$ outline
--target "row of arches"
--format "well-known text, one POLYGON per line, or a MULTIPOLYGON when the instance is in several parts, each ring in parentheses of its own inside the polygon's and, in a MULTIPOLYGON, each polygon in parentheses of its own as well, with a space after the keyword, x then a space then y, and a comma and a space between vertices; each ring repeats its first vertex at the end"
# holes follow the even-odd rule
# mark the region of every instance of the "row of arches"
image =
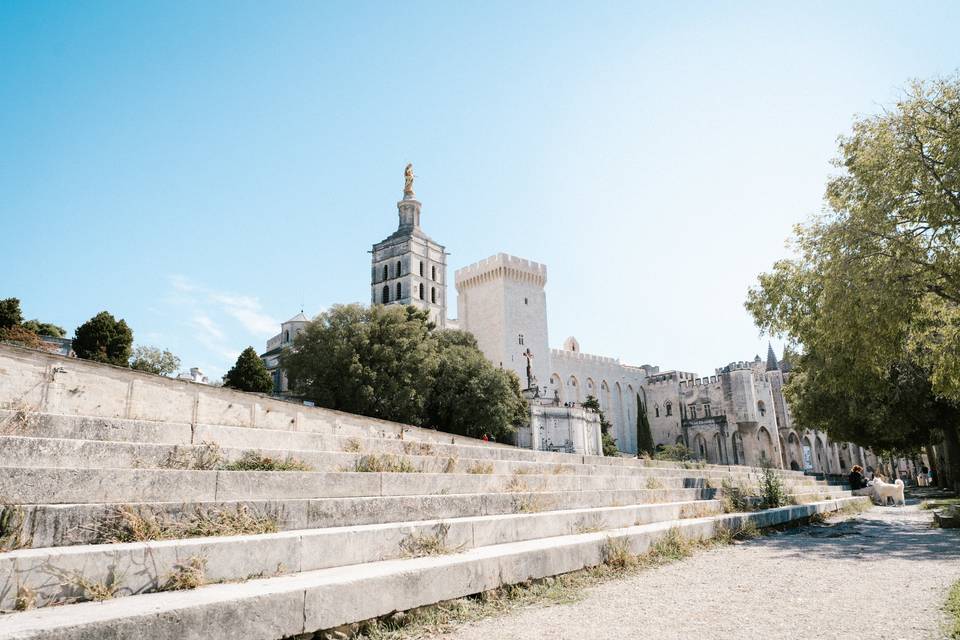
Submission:
MULTIPOLYGON (((381 298, 380 303, 385 304, 391 302, 390 294, 391 290, 389 285, 383 285, 381 293, 381 298)), ((402 283, 398 282, 395 286, 396 295, 393 300, 398 301, 403 298, 403 294, 402 283)), ((418 297, 421 301, 425 299, 425 287, 423 283, 418 283, 417 288, 418 297)), ((430 302, 436 305, 436 300, 437 296, 435 287, 430 287, 430 302)))
MULTIPOLYGON (((402 261, 397 259, 392 275, 393 278, 397 278, 404 275, 402 261)), ((386 263, 382 265, 382 276, 381 280, 384 281, 391 279, 390 263, 386 263)), ((430 268, 430 279, 436 282, 438 273, 437 266, 433 264, 430 268)), ((423 278, 425 275, 425 266, 423 261, 419 261, 419 275, 423 278)))

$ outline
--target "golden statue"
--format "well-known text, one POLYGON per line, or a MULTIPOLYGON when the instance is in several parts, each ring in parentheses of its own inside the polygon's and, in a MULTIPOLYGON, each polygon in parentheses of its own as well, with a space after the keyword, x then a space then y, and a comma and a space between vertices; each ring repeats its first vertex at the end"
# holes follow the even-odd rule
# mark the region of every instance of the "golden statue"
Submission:
POLYGON ((414 176, 412 163, 408 163, 405 168, 404 173, 405 184, 404 189, 404 196, 414 196, 413 186, 414 176))

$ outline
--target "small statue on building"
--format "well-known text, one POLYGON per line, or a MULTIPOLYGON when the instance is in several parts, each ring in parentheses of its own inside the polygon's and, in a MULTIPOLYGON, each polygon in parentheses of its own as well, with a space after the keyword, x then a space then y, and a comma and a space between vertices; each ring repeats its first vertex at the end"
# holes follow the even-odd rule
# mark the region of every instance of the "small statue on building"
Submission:
POLYGON ((414 196, 413 184, 415 176, 414 176, 412 163, 408 163, 405 168, 404 173, 405 184, 404 189, 404 197, 410 196, 414 196))

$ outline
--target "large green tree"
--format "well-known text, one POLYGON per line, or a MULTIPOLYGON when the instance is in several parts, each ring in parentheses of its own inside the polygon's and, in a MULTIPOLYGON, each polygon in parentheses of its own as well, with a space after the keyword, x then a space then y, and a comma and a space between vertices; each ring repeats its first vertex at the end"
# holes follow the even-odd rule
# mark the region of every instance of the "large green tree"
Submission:
POLYGON ((911 84, 895 107, 856 121, 850 134, 841 138, 836 163, 841 171, 827 183, 825 212, 795 229, 795 258, 777 262, 749 293, 746 306, 763 330, 789 337, 800 350, 788 389, 799 424, 823 428, 835 436, 878 449, 914 449, 943 436, 955 483, 960 484, 960 450, 956 414, 960 393, 960 225, 960 79, 956 76, 911 84))
POLYGON ((23 322, 23 318, 19 299, 15 298, 0 299, 0 330, 7 329, 13 327, 18 326, 23 322))
POLYGON ((285 353, 282 360, 291 388, 294 392, 324 407, 418 425, 422 423, 425 404, 437 365, 437 350, 426 311, 396 305, 367 307, 353 304, 335 306, 315 319, 296 337, 294 348, 285 353))
POLYGON ((247 392, 269 393, 274 387, 272 378, 265 365, 253 347, 249 346, 242 351, 233 367, 223 376, 223 386, 247 392))
POLYGON ((429 391, 424 412, 424 424, 442 431, 480 438, 486 434, 500 441, 510 440, 517 427, 528 423, 527 405, 521 394, 519 379, 515 373, 494 367, 480 351, 473 335, 462 331, 447 330, 436 333, 438 354, 433 384, 429 391))
POLYGON ((180 366, 180 359, 169 351, 150 346, 138 346, 134 350, 130 360, 130 368, 158 375, 169 375, 177 371, 180 366))
POLYGON ((72 345, 74 351, 78 357, 91 360, 122 366, 127 366, 130 358, 133 339, 133 332, 123 319, 118 320, 110 313, 104 311, 99 313, 76 329, 72 345))
POLYGON ((25 321, 22 326, 26 329, 35 333, 40 336, 46 336, 58 338, 63 338, 67 335, 65 329, 55 324, 42 322, 36 319, 25 321))

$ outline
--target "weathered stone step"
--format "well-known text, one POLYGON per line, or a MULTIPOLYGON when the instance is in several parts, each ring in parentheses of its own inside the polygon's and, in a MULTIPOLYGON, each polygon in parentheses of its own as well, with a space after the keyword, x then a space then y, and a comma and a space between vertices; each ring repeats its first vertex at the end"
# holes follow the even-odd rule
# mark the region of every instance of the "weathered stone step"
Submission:
MULTIPOLYGON (((0 466, 63 468, 175 468, 194 465, 202 458, 209 460, 213 452, 225 462, 235 462, 249 452, 281 461, 292 459, 308 464, 313 471, 336 472, 352 469, 366 455, 386 455, 408 462, 420 471, 431 473, 461 473, 480 470, 485 473, 502 474, 523 473, 546 474, 606 475, 670 478, 709 478, 717 487, 725 476, 749 482, 756 474, 746 468, 728 467, 721 470, 705 470, 668 467, 619 466, 600 464, 568 464, 490 459, 449 458, 415 453, 387 454, 369 454, 345 452, 256 449, 214 448, 204 445, 181 445, 17 436, 0 436, 0 466)), ((815 480, 802 478, 784 478, 794 485, 802 484, 815 485, 815 480)), ((667 479, 664 486, 692 486, 688 483, 672 484, 667 479)), ((407 447, 408 451, 419 452, 417 447, 407 447)))
POLYGON ((493 589, 504 585, 573 571, 602 563, 604 547, 612 540, 624 540, 632 553, 641 553, 674 528, 689 538, 713 537, 720 527, 736 527, 748 519, 761 527, 780 524, 822 511, 836 510, 843 504, 864 498, 849 499, 776 509, 763 512, 668 521, 607 531, 545 538, 473 548, 461 553, 401 560, 390 560, 311 571, 238 583, 203 586, 195 590, 138 595, 97 603, 84 603, 9 614, 0 623, 0 640, 89 640, 93 638, 148 638, 273 640, 321 630, 493 589))
POLYGON ((12 507, 22 513, 23 524, 18 529, 25 546, 36 548, 94 543, 102 538, 103 525, 113 519, 122 508, 154 519, 182 521, 196 514, 235 513, 239 509, 246 509, 251 515, 270 519, 279 530, 309 529, 356 525, 551 511, 604 507, 682 502, 711 499, 716 491, 705 489, 660 489, 656 490, 615 490, 519 493, 500 493, 412 496, 392 496, 238 501, 142 502, 91 504, 43 504, 12 507))
POLYGON ((117 597, 159 590, 177 567, 195 558, 203 558, 206 582, 246 579, 255 575, 267 576, 385 560, 425 554, 417 545, 431 546, 434 553, 528 540, 711 515, 721 512, 720 501, 692 501, 688 502, 486 516, 288 531, 270 534, 214 537, 22 550, 0 554, 0 610, 13 610, 19 590, 32 591, 35 607, 61 603, 78 596, 76 588, 63 580, 78 575, 92 583, 110 584, 120 575, 117 597))
MULTIPOLYGON (((456 445, 440 441, 402 440, 392 437, 346 436, 335 434, 262 428, 180 423, 162 423, 140 420, 47 414, 36 414, 15 429, 11 434, 35 437, 135 442, 174 445, 187 445, 211 442, 227 448, 313 451, 336 451, 422 455, 488 460, 569 464, 605 465, 623 472, 636 467, 677 469, 684 468, 684 464, 629 458, 594 456, 528 450, 441 434, 438 439, 449 437, 456 445)), ((727 465, 705 465, 689 471, 729 470, 727 465)), ((802 472, 778 470, 779 475, 799 479, 806 479, 802 472)), ((15 415, 9 411, 0 411, 0 420, 15 415)))

